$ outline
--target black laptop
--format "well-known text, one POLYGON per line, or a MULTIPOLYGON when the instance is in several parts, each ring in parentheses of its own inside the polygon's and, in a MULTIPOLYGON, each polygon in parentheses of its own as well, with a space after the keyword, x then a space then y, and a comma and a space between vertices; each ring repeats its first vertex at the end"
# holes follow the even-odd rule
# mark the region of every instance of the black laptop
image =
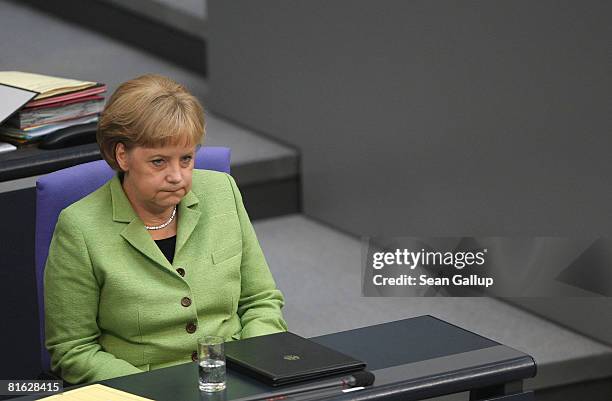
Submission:
POLYGON ((283 332, 225 343, 225 350, 228 367, 257 379, 268 385, 273 386, 296 383, 308 380, 361 370, 365 368, 365 363, 349 356, 289 332, 283 332))

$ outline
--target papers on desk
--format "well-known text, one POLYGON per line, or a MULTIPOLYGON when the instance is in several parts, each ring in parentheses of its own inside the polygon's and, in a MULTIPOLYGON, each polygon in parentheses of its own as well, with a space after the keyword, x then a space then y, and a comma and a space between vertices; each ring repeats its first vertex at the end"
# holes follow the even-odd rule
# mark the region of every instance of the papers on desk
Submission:
POLYGON ((86 124, 98 121, 98 114, 94 115, 53 124, 38 126, 34 129, 22 130, 10 127, 0 126, 0 137, 1 137, 13 143, 22 143, 38 139, 45 135, 59 130, 77 125, 86 124))
POLYGON ((98 94, 103 94, 106 90, 106 85, 98 83, 97 86, 76 92, 72 92, 47 98, 37 100, 33 100, 27 103, 27 107, 35 107, 44 105, 53 104, 57 102, 61 102, 69 100, 78 99, 98 94))
POLYGON ((0 124, 10 117, 14 112, 22 107, 34 98, 38 93, 20 88, 16 88, 11 86, 0 84, 0 124))
MULTIPOLYGON (((39 93, 34 99, 30 99, 25 105, 21 104, 15 107, 10 118, 0 125, 0 140, 19 145, 34 142, 51 133, 74 126, 97 121, 98 117, 104 106, 104 93, 107 87, 103 84, 89 81, 82 81, 17 71, 0 71, 0 84, 8 85, 39 93)), ((13 97, 6 95, 6 99, 13 97)))
POLYGON ((60 94, 86 89, 95 86, 96 82, 81 81, 44 75, 17 71, 0 71, 0 83, 37 92, 40 94, 35 97, 35 100, 49 97, 60 94))
POLYGON ((99 384, 94 384, 67 391, 59 394, 44 398, 45 401, 103 401, 153 401, 153 400, 145 398, 109 387, 99 384))
POLYGON ((90 97, 29 108, 27 108, 17 113, 6 121, 6 125, 23 130, 28 130, 40 126, 64 121, 100 113, 104 106, 104 97, 95 95, 90 97))

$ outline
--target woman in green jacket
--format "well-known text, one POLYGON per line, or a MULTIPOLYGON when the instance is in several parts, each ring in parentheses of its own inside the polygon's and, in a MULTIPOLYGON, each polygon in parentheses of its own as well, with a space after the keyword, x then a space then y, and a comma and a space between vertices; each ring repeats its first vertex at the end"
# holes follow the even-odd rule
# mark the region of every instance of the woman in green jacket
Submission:
POLYGON ((158 75, 146 75, 123 83, 111 97, 100 118, 97 137, 102 156, 118 174, 98 190, 63 210, 56 225, 45 270, 46 345, 51 355, 51 369, 69 383, 87 383, 197 360, 197 338, 206 335, 220 335, 228 341, 287 330, 281 312, 284 300, 273 279, 233 178, 225 173, 193 169, 194 153, 204 134, 204 114, 199 102, 179 84, 158 75))

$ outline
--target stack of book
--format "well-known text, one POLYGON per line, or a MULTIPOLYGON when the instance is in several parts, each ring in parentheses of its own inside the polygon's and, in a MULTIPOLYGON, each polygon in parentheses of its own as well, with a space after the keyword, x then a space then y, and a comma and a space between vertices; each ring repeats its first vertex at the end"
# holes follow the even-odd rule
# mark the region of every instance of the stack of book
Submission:
POLYGON ((0 71, 0 84, 3 84, 36 92, 39 94, 35 97, 0 125, 0 140, 19 145, 35 142, 56 131, 84 124, 95 125, 104 106, 104 94, 106 90, 106 85, 100 83, 61 78, 37 74, 14 71, 0 71))

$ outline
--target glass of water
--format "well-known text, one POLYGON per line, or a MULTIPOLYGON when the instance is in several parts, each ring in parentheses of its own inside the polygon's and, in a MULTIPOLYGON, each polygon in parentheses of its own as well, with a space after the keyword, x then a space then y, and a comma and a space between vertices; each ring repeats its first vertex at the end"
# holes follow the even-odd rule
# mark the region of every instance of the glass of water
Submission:
POLYGON ((205 336, 198 340, 199 385, 200 391, 211 392, 215 392, 220 391, 226 388, 226 365, 224 349, 224 338, 217 336, 205 336))

